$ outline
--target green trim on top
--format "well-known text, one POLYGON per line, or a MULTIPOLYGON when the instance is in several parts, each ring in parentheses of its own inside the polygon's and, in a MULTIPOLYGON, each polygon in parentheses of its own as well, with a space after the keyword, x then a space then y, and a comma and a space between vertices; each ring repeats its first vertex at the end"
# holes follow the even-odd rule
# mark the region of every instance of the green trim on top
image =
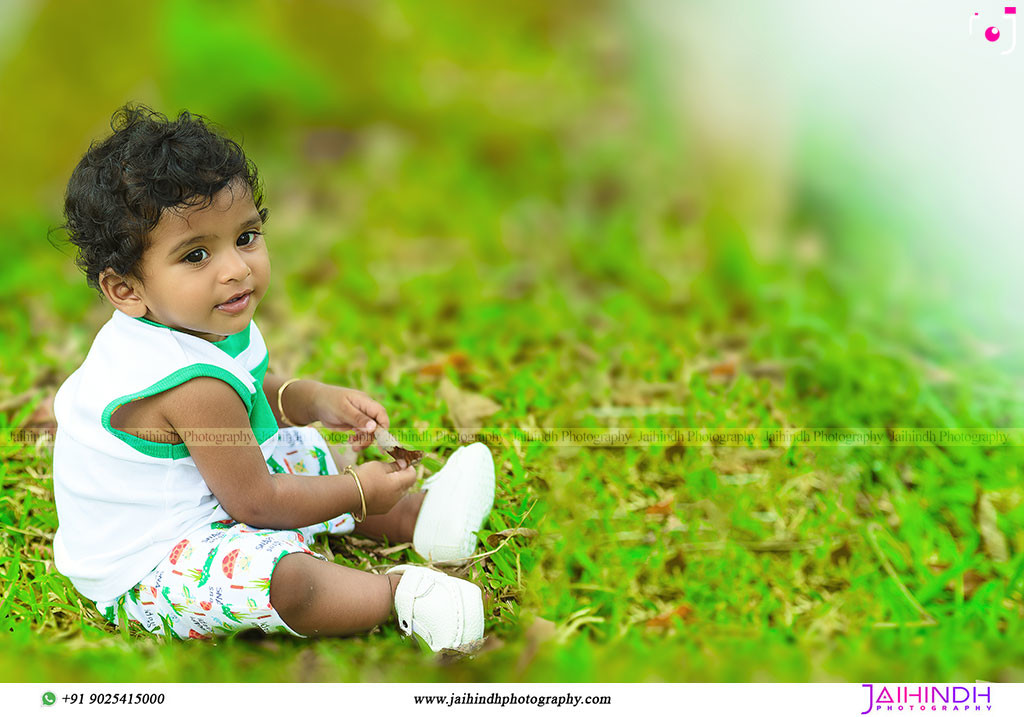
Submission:
POLYGON ((107 431, 141 453, 155 458, 178 459, 190 456, 185 443, 169 444, 147 440, 115 428, 110 423, 111 416, 119 407, 129 402, 154 395, 173 388, 194 378, 205 376, 221 379, 230 385, 237 393, 244 403, 257 439, 261 444, 271 436, 267 431, 267 422, 265 414, 269 413, 272 421, 273 414, 261 388, 258 396, 250 391, 235 375, 223 368, 212 364, 198 363, 182 368, 139 392, 117 398, 106 405, 101 417, 101 423, 107 431))
POLYGON ((256 390, 253 395, 253 407, 249 414, 251 427, 258 442, 262 444, 280 430, 278 424, 263 390, 261 383, 257 383, 256 390))
POLYGON ((221 349, 230 356, 235 358, 241 353, 249 347, 250 341, 251 321, 243 330, 217 342, 210 342, 215 346, 221 349))
POLYGON ((161 328, 165 328, 174 331, 181 331, 179 330, 153 321, 142 317, 129 317, 141 322, 157 327, 161 328))
POLYGON ((267 352, 261 362, 257 367, 250 371, 250 373, 253 377, 258 387, 262 388, 269 365, 269 352, 267 352))
MULTIPOLYGON (((244 329, 217 342, 208 342, 221 349, 231 357, 236 357, 249 346, 252 321, 244 329)), ((163 328, 180 333, 188 333, 175 328, 146 319, 142 317, 129 317, 142 322, 159 328, 163 328)))

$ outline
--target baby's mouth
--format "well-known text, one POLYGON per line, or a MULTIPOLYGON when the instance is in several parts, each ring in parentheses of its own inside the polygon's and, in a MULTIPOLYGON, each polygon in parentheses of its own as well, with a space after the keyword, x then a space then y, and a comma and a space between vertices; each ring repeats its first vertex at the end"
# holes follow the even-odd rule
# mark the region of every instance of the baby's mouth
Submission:
POLYGON ((247 298, 252 293, 252 289, 247 291, 241 292, 232 296, 229 300, 217 305, 216 308, 221 308, 230 309, 235 308, 247 302, 247 298))

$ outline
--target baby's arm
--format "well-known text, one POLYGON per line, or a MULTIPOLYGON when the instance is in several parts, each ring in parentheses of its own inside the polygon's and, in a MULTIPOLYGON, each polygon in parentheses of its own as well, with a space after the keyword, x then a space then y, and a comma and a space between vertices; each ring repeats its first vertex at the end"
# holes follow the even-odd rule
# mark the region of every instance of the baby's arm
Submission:
MULTIPOLYGON (((310 477, 270 473, 251 428, 244 404, 228 383, 209 377, 198 377, 169 390, 163 409, 165 417, 185 443, 202 476, 222 506, 233 519, 258 527, 278 529, 293 529, 325 521, 347 512, 361 513, 361 501, 355 481, 350 474, 310 477), (221 445, 209 440, 214 434, 232 438, 221 445)), ((364 492, 368 514, 386 513, 415 482, 415 470, 402 464, 374 462, 363 463, 356 469, 364 492)))
MULTIPOLYGON (((317 420, 315 402, 316 396, 321 384, 317 381, 306 379, 301 379, 290 384, 282 396, 282 402, 287 418, 295 425, 306 425, 317 420)), ((278 422, 278 427, 285 427, 289 424, 282 420, 277 399, 279 390, 286 379, 279 377, 274 374, 267 372, 264 378, 263 389, 266 397, 278 422)))

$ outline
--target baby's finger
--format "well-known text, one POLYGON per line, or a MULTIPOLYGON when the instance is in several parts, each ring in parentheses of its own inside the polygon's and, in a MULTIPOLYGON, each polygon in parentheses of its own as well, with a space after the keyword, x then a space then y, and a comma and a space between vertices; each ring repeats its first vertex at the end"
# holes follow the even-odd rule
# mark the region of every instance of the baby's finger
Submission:
POLYGON ((392 479, 400 486, 403 491, 408 491, 416 483, 416 471, 414 467, 411 466, 404 469, 391 473, 392 479))
POLYGON ((350 402, 357 412, 362 414, 360 419, 361 423, 360 427, 364 430, 371 433, 380 425, 386 428, 389 426, 389 421, 386 411, 382 405, 365 394, 360 392, 355 394, 350 398, 350 402))

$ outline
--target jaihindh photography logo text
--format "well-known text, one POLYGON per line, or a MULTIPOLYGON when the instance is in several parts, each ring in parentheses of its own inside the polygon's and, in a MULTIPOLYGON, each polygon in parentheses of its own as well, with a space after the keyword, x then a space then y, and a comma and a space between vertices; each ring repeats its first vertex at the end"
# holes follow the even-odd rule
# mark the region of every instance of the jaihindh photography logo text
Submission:
POLYGON ((945 685, 941 686, 925 685, 914 687, 903 685, 889 685, 869 683, 861 685, 866 689, 863 694, 867 699, 867 708, 859 714, 867 714, 880 711, 891 712, 921 711, 938 712, 987 712, 992 709, 991 696, 991 685, 977 686, 945 685))

